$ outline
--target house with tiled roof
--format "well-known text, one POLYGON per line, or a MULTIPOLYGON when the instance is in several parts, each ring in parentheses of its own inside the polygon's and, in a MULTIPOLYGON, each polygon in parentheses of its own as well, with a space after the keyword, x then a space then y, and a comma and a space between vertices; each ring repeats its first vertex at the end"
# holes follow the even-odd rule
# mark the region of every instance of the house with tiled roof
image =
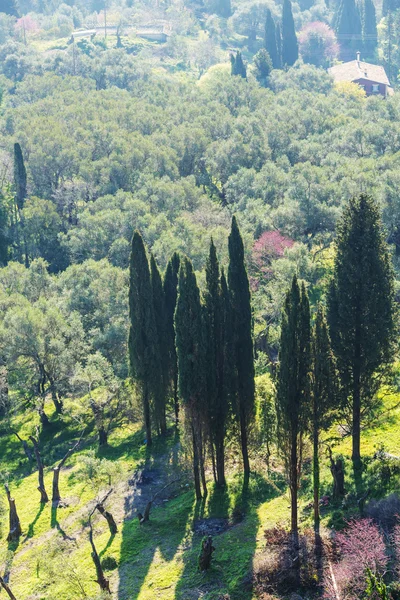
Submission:
POLYGON ((360 60, 360 52, 357 52, 356 60, 351 61, 336 65, 328 69, 328 73, 333 77, 335 82, 352 82, 361 86, 365 91, 368 96, 373 95, 381 95, 385 97, 394 93, 386 73, 384 67, 364 62, 360 60))

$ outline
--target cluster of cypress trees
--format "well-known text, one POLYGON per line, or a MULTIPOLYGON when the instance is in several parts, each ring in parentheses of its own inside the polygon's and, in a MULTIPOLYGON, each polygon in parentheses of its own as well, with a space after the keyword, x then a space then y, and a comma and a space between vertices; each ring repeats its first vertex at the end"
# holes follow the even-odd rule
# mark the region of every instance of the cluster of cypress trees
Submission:
POLYGON ((248 451, 248 428, 254 412, 254 376, 251 305, 249 283, 245 266, 243 241, 235 218, 233 218, 229 242, 229 257, 228 280, 219 265, 215 246, 212 240, 206 265, 206 290, 201 295, 191 261, 186 257, 180 258, 176 253, 167 264, 163 283, 154 257, 150 256, 150 265, 142 238, 138 231, 133 234, 130 264, 130 285, 129 296, 130 318, 129 349, 131 373, 141 390, 147 445, 151 444, 153 429, 162 434, 166 431, 166 410, 171 399, 177 422, 180 402, 185 414, 185 422, 191 439, 195 490, 198 499, 207 494, 205 463, 207 452, 211 457, 215 481, 220 486, 225 485, 225 443, 230 415, 236 419, 239 428, 245 478, 249 477, 250 469, 248 451))
POLYGON ((291 66, 298 60, 298 44, 293 17, 291 0, 284 0, 283 5, 281 26, 275 22, 269 9, 267 11, 264 36, 264 45, 271 59, 272 63, 274 69, 279 69, 286 66, 291 66))
POLYGON ((308 297, 303 283, 300 287, 295 276, 286 297, 282 320, 276 402, 278 430, 278 443, 285 462, 291 495, 291 530, 297 536, 297 501, 304 437, 309 434, 313 443, 314 514, 316 529, 319 525, 319 442, 320 432, 329 428, 336 417, 351 424, 353 448, 352 456, 355 472, 361 468, 360 442, 361 422, 377 405, 377 392, 391 361, 394 338, 394 278, 377 206, 369 196, 362 195, 351 200, 338 225, 334 270, 327 299, 327 319, 322 306, 318 307, 312 328, 308 297))
POLYGON ((247 70, 245 65, 240 51, 237 51, 236 54, 230 54, 231 68, 231 76, 239 76, 246 79, 247 75, 247 70))

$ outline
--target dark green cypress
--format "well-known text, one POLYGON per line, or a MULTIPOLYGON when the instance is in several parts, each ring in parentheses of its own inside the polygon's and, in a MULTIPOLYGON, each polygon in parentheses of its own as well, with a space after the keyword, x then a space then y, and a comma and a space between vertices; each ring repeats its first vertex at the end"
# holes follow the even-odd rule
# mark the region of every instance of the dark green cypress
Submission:
POLYGON ((241 76, 242 78, 246 78, 247 76, 247 70, 242 58, 241 52, 237 51, 236 55, 232 54, 230 55, 231 67, 231 75, 234 76, 241 76))
POLYGON ((16 16, 18 16, 18 12, 14 0, 2 0, 1 12, 3 12, 9 15, 16 16))
POLYGON ((373 0, 364 0, 363 9, 363 47, 367 58, 372 59, 375 57, 378 42, 377 25, 375 6, 373 0))
POLYGON ((268 8, 267 13, 265 27, 264 44, 265 48, 270 56, 274 70, 280 68, 280 58, 278 49, 277 36, 275 22, 273 18, 270 10, 268 8))
POLYGON ((362 26, 360 12, 355 0, 341 0, 338 13, 337 20, 336 30, 338 41, 340 45, 340 58, 345 61, 354 60, 356 57, 356 51, 359 50, 362 43, 362 26))
POLYGON ((154 307, 156 330, 157 328, 158 353, 160 360, 161 371, 155 392, 154 403, 155 419, 157 424, 157 428, 162 435, 166 435, 166 404, 168 385, 168 369, 169 365, 168 360, 167 330, 166 311, 164 292, 161 275, 154 257, 152 253, 150 260, 150 268, 154 307))
POLYGON ((178 374, 179 389, 186 415, 192 441, 193 451, 193 469, 196 498, 201 499, 200 473, 202 465, 203 426, 205 401, 205 356, 202 309, 199 290, 191 262, 186 257, 181 260, 179 275, 178 294, 175 315, 176 346, 178 362, 178 374))
POLYGON ((9 230, 8 211, 6 201, 4 197, 0 191, 0 263, 3 267, 7 264, 9 253, 9 230))
POLYGON ((383 0, 382 7, 382 17, 386 17, 390 11, 391 14, 400 8, 400 0, 383 0))
POLYGON ((282 21, 282 65, 291 66, 298 60, 298 44, 292 11, 292 5, 290 0, 284 0, 283 4, 282 21))
POLYGON ((19 143, 14 143, 14 182, 16 197, 16 203, 19 210, 23 209, 27 193, 27 176, 23 157, 21 148, 19 143))
POLYGON ((338 396, 336 365, 331 346, 324 310, 320 304, 318 308, 312 333, 311 352, 311 402, 312 406, 311 414, 313 453, 314 522, 316 532, 319 532, 319 499, 320 479, 319 456, 319 440, 321 431, 326 431, 331 425, 337 408, 338 396))
POLYGON ((226 19, 230 17, 232 13, 231 2, 231 0, 218 0, 216 7, 216 11, 218 15, 226 19))
POLYGON ((225 276, 222 274, 220 279, 219 265, 213 240, 211 240, 209 255, 206 266, 205 316, 206 322, 206 355, 207 397, 209 413, 209 419, 210 439, 215 457, 217 485, 225 486, 225 466, 224 451, 226 431, 226 421, 229 407, 227 373, 226 361, 228 360, 226 343, 229 324, 225 311, 229 310, 226 295, 227 291, 225 276))
POLYGON ((349 202, 337 227, 336 252, 333 277, 330 285, 328 297, 328 320, 333 350, 335 354, 343 393, 343 404, 352 425, 352 457, 356 466, 360 464, 360 441, 361 421, 377 404, 376 394, 381 384, 381 380, 392 361, 394 329, 394 279, 391 261, 381 222, 378 206, 370 196, 362 194, 349 202))
POLYGON ((232 315, 234 342, 233 353, 234 369, 236 373, 236 380, 237 386, 235 396, 235 411, 240 424, 241 444, 245 478, 249 478, 250 470, 248 451, 248 427, 254 411, 254 398, 255 392, 252 329, 252 319, 251 300, 249 284, 245 263, 243 243, 235 216, 232 220, 231 232, 229 236, 229 257, 228 282, 232 306, 232 315))
POLYGON ((160 362, 151 279, 147 255, 143 240, 139 232, 135 231, 132 240, 132 249, 130 259, 129 302, 130 327, 128 345, 131 376, 140 386, 141 390, 146 434, 146 442, 149 447, 152 442, 151 417, 151 401, 158 392, 158 384, 160 376, 160 362))
POLYGON ((175 343, 175 339, 174 316, 176 307, 178 287, 178 276, 180 264, 180 259, 178 254, 174 253, 168 263, 165 272, 163 285, 164 291, 166 318, 166 337, 168 365, 168 379, 173 398, 174 404, 176 426, 178 424, 179 416, 178 383, 178 371, 176 350, 175 343))
POLYGON ((298 492, 303 438, 307 428, 310 411, 309 393, 310 389, 310 314, 308 298, 304 286, 300 290, 296 276, 286 297, 282 318, 278 373, 277 378, 277 393, 276 397, 278 445, 284 460, 288 477, 291 499, 291 532, 297 536, 298 530, 298 492))
POLYGON ((269 76, 272 70, 272 62, 270 57, 268 53, 265 48, 261 48, 254 56, 255 77, 260 84, 265 87, 267 85, 269 76))

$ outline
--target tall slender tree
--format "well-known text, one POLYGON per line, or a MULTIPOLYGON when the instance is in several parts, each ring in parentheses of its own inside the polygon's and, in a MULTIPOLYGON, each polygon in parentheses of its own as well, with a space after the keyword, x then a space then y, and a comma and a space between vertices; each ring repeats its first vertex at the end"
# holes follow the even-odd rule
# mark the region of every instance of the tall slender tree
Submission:
POLYGON ((336 29, 337 38, 340 45, 340 58, 345 61, 355 59, 355 54, 357 50, 361 50, 362 38, 362 26, 359 8, 355 0, 341 0, 337 16, 336 29))
POLYGON ((166 407, 168 384, 168 369, 169 365, 168 360, 167 328, 166 315, 166 309, 163 285, 161 275, 154 257, 151 253, 150 264, 150 268, 155 320, 157 333, 156 338, 159 347, 157 353, 160 359, 160 376, 155 386, 154 407, 155 422, 161 435, 166 435, 166 407))
POLYGON ((326 319, 321 304, 318 308, 312 332, 311 347, 311 426, 313 449, 313 480, 314 502, 314 523, 316 532, 319 532, 320 517, 319 512, 319 500, 320 478, 319 455, 320 433, 331 426, 337 407, 338 393, 336 366, 331 346, 326 319))
POLYGON ((201 478, 203 481, 203 493, 208 492, 204 486, 204 477, 202 473, 203 439, 204 432, 203 428, 206 384, 205 377, 205 351, 203 329, 203 316, 199 290, 191 262, 186 256, 181 262, 179 274, 178 295, 175 316, 176 346, 178 359, 179 389, 186 415, 192 441, 193 455, 193 469, 196 498, 202 499, 201 484, 201 478))
POLYGON ((161 373, 158 341, 150 273, 147 255, 143 240, 139 232, 135 231, 132 240, 132 247, 130 259, 129 313, 130 317, 130 324, 128 344, 130 368, 133 379, 137 381, 141 389, 146 437, 146 442, 149 447, 152 443, 151 412, 151 401, 157 391, 158 382, 161 373))
POLYGON ((284 0, 283 4, 282 21, 282 65, 292 66, 298 60, 298 43, 295 28, 292 10, 292 5, 290 0, 284 0))
POLYGON ((249 283, 245 263, 243 241, 235 217, 233 217, 230 235, 228 244, 229 250, 228 282, 232 305, 233 341, 233 363, 236 376, 235 411, 240 424, 241 444, 245 478, 248 479, 250 472, 250 468, 248 452, 248 426, 254 411, 254 398, 255 394, 254 379, 254 364, 252 330, 252 320, 251 301, 249 283))
POLYGON ((19 143, 14 143, 14 183, 16 198, 16 203, 19 210, 23 209, 27 193, 27 175, 22 152, 21 147, 19 143))
POLYGON ((232 54, 230 55, 231 65, 231 75, 235 76, 239 76, 243 78, 247 78, 247 70, 242 58, 242 55, 240 51, 236 51, 236 55, 232 54))
POLYGON ((383 376, 391 363, 394 333, 394 280, 391 262, 380 218, 378 206, 371 197, 363 194, 353 199, 349 202, 337 227, 336 252, 333 277, 330 284, 328 299, 328 319, 333 350, 336 356, 343 394, 343 402, 351 423, 352 435, 352 459, 358 465, 361 459, 360 448, 361 421, 377 403, 376 395, 383 376))
POLYGON ((363 50, 368 58, 373 59, 376 52, 378 42, 377 25, 376 12, 373 0, 364 0, 363 7, 362 33, 363 37, 363 50))
POLYGON ((210 440, 215 457, 217 484, 221 486, 225 485, 225 471, 224 450, 229 402, 228 394, 229 386, 227 379, 227 364, 229 359, 228 355, 227 340, 229 333, 229 324, 228 320, 229 308, 229 295, 227 299, 226 281, 223 274, 220 278, 219 265, 213 240, 211 240, 209 255, 206 266, 205 320, 206 324, 206 360, 207 396, 209 415, 210 440))
POLYGON ((276 403, 277 415, 277 427, 279 447, 285 463, 288 477, 291 499, 291 530, 297 539, 298 529, 298 489, 301 470, 303 439, 306 432, 310 413, 310 315, 308 298, 303 284, 300 290, 296 275, 286 297, 282 318, 276 403))
POLYGON ((277 38, 276 31, 275 22, 272 16, 270 9, 268 9, 266 19, 264 37, 264 45, 271 59, 274 70, 280 68, 280 58, 278 48, 277 38))
POLYGON ((165 272, 163 284, 165 304, 166 324, 166 341, 167 347, 166 354, 168 362, 168 379, 173 398, 175 415, 176 426, 178 424, 179 416, 178 385, 178 371, 175 339, 174 316, 176 307, 178 288, 178 276, 180 264, 180 259, 178 254, 174 253, 168 263, 165 272))

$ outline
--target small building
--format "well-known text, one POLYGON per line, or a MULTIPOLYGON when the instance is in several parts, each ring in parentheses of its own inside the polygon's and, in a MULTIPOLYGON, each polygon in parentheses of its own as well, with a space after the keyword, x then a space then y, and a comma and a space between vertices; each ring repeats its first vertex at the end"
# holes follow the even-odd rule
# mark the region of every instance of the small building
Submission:
POLYGON ((162 25, 156 25, 154 26, 147 26, 139 27, 136 31, 137 36, 148 40, 153 41, 165 43, 170 35, 170 29, 162 25))
POLYGON ((71 35, 71 40, 74 41, 87 38, 91 38, 91 37, 96 35, 97 31, 96 29, 92 29, 90 30, 86 30, 74 31, 71 35))
POLYGON ((332 67, 328 69, 328 73, 333 76, 335 82, 352 82, 357 84, 365 90, 367 96, 378 95, 385 97, 394 93, 393 89, 386 74, 384 67, 364 62, 360 60, 360 51, 356 55, 356 60, 343 63, 332 67))

